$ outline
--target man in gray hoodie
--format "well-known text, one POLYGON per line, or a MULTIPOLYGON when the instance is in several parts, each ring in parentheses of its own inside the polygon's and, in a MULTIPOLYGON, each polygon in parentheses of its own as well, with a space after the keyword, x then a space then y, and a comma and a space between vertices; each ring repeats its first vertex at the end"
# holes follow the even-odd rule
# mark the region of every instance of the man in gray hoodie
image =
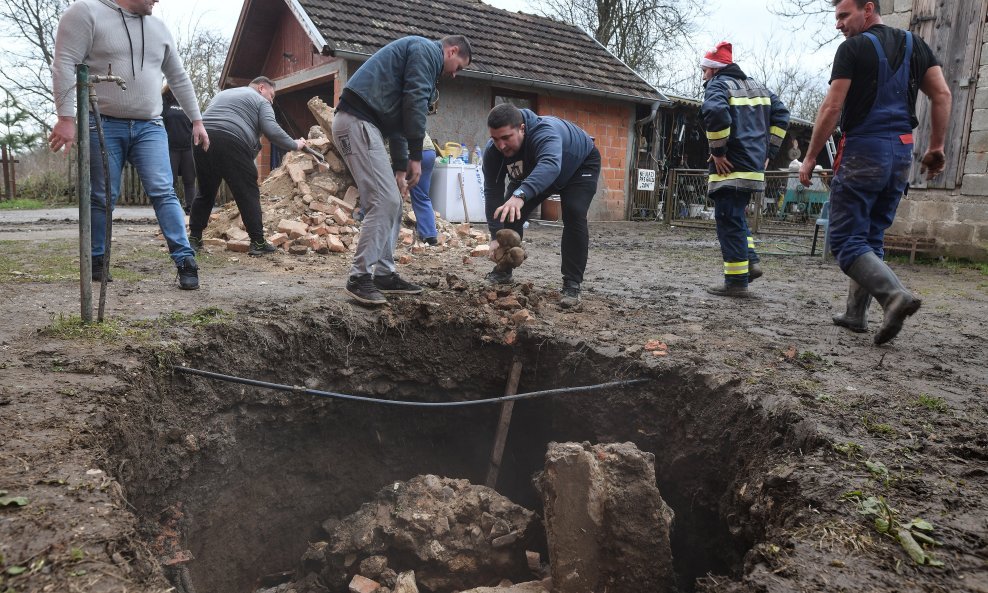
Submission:
POLYGON ((197 264, 185 230, 184 212, 173 187, 167 137, 161 116, 162 106, 161 92, 162 74, 193 124, 193 142, 207 149, 209 143, 192 84, 178 55, 176 43, 162 21, 150 15, 157 0, 76 0, 62 15, 57 29, 52 74, 58 120, 49 137, 49 147, 56 152, 63 147, 70 150, 76 136, 75 107, 75 64, 89 65, 91 75, 106 75, 108 66, 126 82, 126 90, 110 82, 96 84, 93 91, 98 97, 110 178, 105 180, 95 123, 90 124, 90 140, 93 150, 90 162, 91 175, 93 280, 102 280, 108 193, 111 207, 118 197, 124 161, 129 161, 136 169, 145 191, 150 198, 171 256, 178 270, 179 287, 190 291, 199 287, 197 264))

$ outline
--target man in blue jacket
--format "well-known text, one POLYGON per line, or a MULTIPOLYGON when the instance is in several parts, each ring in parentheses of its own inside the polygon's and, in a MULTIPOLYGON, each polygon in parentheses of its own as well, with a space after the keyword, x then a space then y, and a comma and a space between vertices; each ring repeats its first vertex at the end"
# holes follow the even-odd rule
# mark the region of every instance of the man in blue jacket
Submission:
POLYGON ((351 270, 344 292, 360 303, 374 305, 387 303, 384 293, 419 294, 421 287, 403 280, 396 271, 394 256, 402 215, 402 199, 421 177, 423 140, 426 134, 426 117, 438 98, 437 84, 441 75, 453 76, 471 63, 472 51, 467 38, 454 34, 436 42, 416 35, 399 39, 380 49, 351 76, 341 94, 332 126, 332 134, 335 145, 345 160, 358 188, 364 216, 351 270), (384 143, 385 139, 389 141, 390 159, 384 143))
POLYGON ((748 77, 733 61, 731 43, 721 42, 701 60, 705 90, 701 113, 710 151, 709 163, 708 194, 714 201, 717 230, 724 266, 724 283, 707 287, 707 292, 718 296, 749 297, 748 283, 761 275, 758 259, 747 223, 745 211, 753 193, 765 190, 765 164, 778 153, 788 127, 789 111, 777 96, 758 82, 748 77))
MULTIPOLYGON (((488 123, 491 140, 487 145, 483 157, 484 188, 488 225, 492 235, 502 228, 512 229, 522 235, 524 223, 535 208, 551 195, 559 194, 564 227, 561 242, 561 269, 563 280, 560 303, 563 308, 575 307, 580 301, 581 285, 588 257, 589 235, 587 216, 592 199, 596 193, 601 166, 601 157, 592 139, 584 130, 565 120, 548 116, 539 116, 530 110, 504 103, 494 107, 489 114, 488 123), (510 181, 505 189, 505 177, 510 181)), ((495 269, 486 276, 493 283, 509 283, 512 277, 511 271, 502 272, 495 269)), ((495 239, 489 246, 492 255, 499 243, 495 239)))

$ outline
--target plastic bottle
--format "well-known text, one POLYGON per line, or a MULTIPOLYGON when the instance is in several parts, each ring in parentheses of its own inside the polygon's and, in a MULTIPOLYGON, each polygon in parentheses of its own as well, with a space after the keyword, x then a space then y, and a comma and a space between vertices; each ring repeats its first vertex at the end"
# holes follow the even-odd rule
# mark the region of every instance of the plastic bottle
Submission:
POLYGON ((468 149, 465 144, 461 144, 460 157, 460 161, 464 164, 469 164, 470 154, 468 149))
POLYGON ((476 145, 474 150, 473 159, 474 163, 479 165, 482 161, 482 151, 479 145, 476 145))

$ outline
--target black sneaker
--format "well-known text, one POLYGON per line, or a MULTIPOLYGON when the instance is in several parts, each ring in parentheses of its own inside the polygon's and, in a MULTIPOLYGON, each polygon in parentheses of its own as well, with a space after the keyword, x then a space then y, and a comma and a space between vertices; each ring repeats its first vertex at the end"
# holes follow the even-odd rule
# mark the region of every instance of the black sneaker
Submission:
POLYGON ((422 240, 422 241, 430 246, 435 246, 439 243, 436 237, 427 237, 423 239, 422 240))
MULTIPOLYGON (((96 256, 92 258, 92 271, 91 276, 93 281, 101 282, 103 277, 103 256, 96 256)), ((113 278, 108 269, 107 274, 107 282, 112 282, 113 278)))
POLYGON ((500 271, 496 268, 488 273, 485 277, 487 281, 493 284, 508 284, 512 282, 512 272, 510 269, 506 271, 500 271))
POLYGON ((570 280, 564 279, 563 283, 563 287, 560 292, 561 297, 559 303, 562 308, 572 308, 576 306, 580 303, 580 294, 581 290, 580 283, 570 280))
POLYGON ((186 257, 177 267, 179 286, 181 290, 195 290, 199 289, 198 267, 193 257, 186 257))
POLYGON ((262 241, 258 242, 251 241, 248 255, 253 256, 259 256, 277 252, 277 247, 263 239, 262 241))
POLYGON ((371 305, 377 305, 386 304, 387 300, 379 289, 378 290, 370 274, 364 274, 349 277, 344 290, 347 295, 361 303, 371 305))
POLYGON ((400 277, 398 273, 394 272, 389 275, 377 276, 373 276, 373 284, 380 292, 385 293, 418 294, 423 292, 422 287, 406 281, 400 277))
POLYGON ((200 253, 203 248, 203 244, 202 237, 200 236, 189 235, 188 239, 191 247, 197 254, 200 253))

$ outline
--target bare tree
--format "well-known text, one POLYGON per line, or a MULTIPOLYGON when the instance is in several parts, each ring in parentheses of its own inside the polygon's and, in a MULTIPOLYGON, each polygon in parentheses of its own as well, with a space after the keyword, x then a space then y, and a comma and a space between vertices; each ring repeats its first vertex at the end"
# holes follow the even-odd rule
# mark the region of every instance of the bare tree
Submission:
POLYGON ((630 67, 653 84, 675 65, 661 57, 685 44, 689 45, 696 28, 696 18, 704 14, 699 0, 541 0, 534 5, 543 14, 581 27, 630 67))
POLYGON ((820 104, 826 94, 829 70, 810 69, 800 58, 806 57, 795 44, 797 40, 790 39, 785 43, 773 35, 753 51, 740 52, 744 63, 740 64, 745 73, 762 82, 786 104, 792 115, 809 120, 815 119, 820 104))
POLYGON ((187 35, 180 35, 176 41, 179 53, 192 82, 201 108, 205 109, 213 97, 219 90, 219 81, 229 47, 230 41, 215 30, 201 29, 197 26, 192 28, 187 35))
POLYGON ((53 61, 54 40, 59 18, 69 4, 69 0, 0 0, 0 35, 4 40, 4 51, 0 59, 0 89, 15 97, 29 119, 46 132, 53 118, 54 110, 50 68, 53 61))
POLYGON ((800 31, 813 31, 810 37, 815 46, 814 51, 821 49, 830 44, 841 36, 834 26, 834 8, 830 0, 776 0, 777 4, 769 7, 769 12, 792 20, 800 31))

